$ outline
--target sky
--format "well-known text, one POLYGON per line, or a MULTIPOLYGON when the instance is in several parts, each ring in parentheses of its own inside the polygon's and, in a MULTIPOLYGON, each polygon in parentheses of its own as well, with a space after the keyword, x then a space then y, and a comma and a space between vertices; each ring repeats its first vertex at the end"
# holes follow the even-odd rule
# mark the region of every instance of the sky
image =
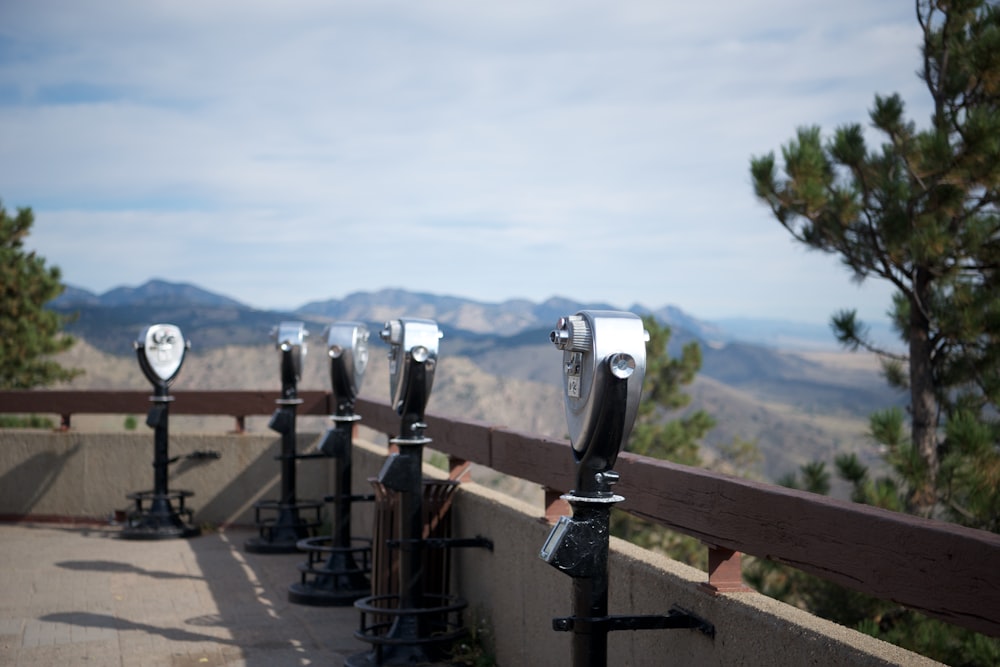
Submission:
POLYGON ((513 0, 503 2, 338 0, 262 1, 0 0, 0 199, 8 212, 31 206, 36 218, 27 246, 61 269, 64 282, 99 293, 155 278, 195 284, 258 308, 293 309, 306 303, 391 287, 490 302, 558 296, 624 308, 674 305, 701 319, 749 317, 824 323, 839 308, 857 308, 863 320, 883 320, 892 292, 877 280, 858 286, 837 259, 799 245, 752 193, 750 157, 780 151, 800 126, 819 125, 828 134, 843 123, 866 123, 875 94, 900 93, 918 126, 925 126, 931 106, 918 76, 920 36, 912 1, 718 0, 714 2, 513 0))

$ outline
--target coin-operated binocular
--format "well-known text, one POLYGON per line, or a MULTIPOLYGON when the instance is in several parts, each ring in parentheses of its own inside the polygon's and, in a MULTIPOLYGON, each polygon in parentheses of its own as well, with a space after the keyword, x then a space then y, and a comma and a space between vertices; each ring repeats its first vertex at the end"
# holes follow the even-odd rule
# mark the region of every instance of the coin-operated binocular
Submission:
POLYGON ((297 541, 313 536, 313 532, 321 523, 320 515, 322 503, 315 501, 300 501, 296 495, 296 467, 298 459, 307 457, 296 453, 296 409, 303 401, 298 397, 297 384, 301 377, 303 359, 306 353, 306 339, 308 332, 301 321, 282 321, 271 333, 280 354, 281 397, 276 400, 277 407, 268 424, 269 428, 281 434, 281 454, 277 457, 281 463, 280 499, 276 500, 263 500, 255 503, 255 521, 259 531, 259 537, 247 540, 244 545, 245 550, 252 553, 297 553, 297 541), (303 517, 304 512, 313 512, 311 517, 303 517))
POLYGON ((438 342, 444 335, 433 320, 405 319, 387 321, 379 337, 390 346, 389 359, 391 405, 402 418, 401 431, 397 439, 407 443, 423 440, 422 433, 426 426, 423 422, 425 409, 430 396, 438 358, 438 342))
POLYGON ((576 488, 564 496, 573 510, 572 517, 562 516, 551 531, 540 552, 541 559, 573 578, 574 616, 552 620, 554 630, 573 632, 573 667, 594 667, 607 665, 607 632, 615 630, 698 628, 707 631, 711 626, 678 608, 666 616, 608 616, 608 560, 610 515, 613 505, 625 499, 612 491, 620 476, 612 468, 633 427, 639 405, 646 366, 645 343, 650 339, 639 316, 624 311, 585 311, 560 319, 549 339, 563 352, 562 369, 565 409, 576 470, 576 488))
POLYGON ((147 415, 146 424, 154 429, 154 487, 152 491, 142 491, 129 494, 128 498, 135 502, 134 508, 128 513, 121 537, 128 539, 159 539, 197 536, 201 530, 191 525, 191 510, 185 508, 185 499, 193 494, 189 491, 168 491, 168 468, 171 461, 168 452, 168 408, 173 399, 167 391, 179 373, 189 346, 178 327, 172 324, 153 324, 142 330, 134 344, 141 369, 154 388, 154 395, 149 398, 153 405, 147 415), (179 504, 174 508, 173 501, 179 504))
POLYGON ((288 588, 290 602, 318 606, 347 606, 370 592, 371 539, 351 538, 351 506, 354 501, 374 499, 372 495, 352 495, 352 446, 353 430, 362 417, 354 413, 355 401, 363 381, 369 358, 368 344, 370 332, 363 323, 346 321, 332 324, 326 331, 327 350, 330 361, 330 376, 336 411, 330 418, 333 424, 324 434, 317 447, 321 455, 335 459, 335 493, 323 499, 333 505, 332 531, 330 536, 306 538, 298 543, 298 548, 308 553, 308 560, 299 566, 302 579, 288 588))
POLYGON ((460 539, 446 538, 429 541, 424 539, 422 458, 424 446, 432 441, 425 436, 425 409, 430 396, 438 360, 438 342, 443 336, 435 321, 403 318, 387 322, 379 336, 390 345, 389 360, 391 404, 401 418, 400 434, 389 441, 397 449, 385 462, 376 480, 387 489, 398 492, 399 539, 389 541, 389 546, 398 550, 398 595, 374 595, 358 600, 354 605, 362 612, 361 628, 354 636, 373 645, 372 651, 349 657, 345 664, 349 667, 430 664, 444 657, 444 649, 467 632, 456 619, 468 603, 454 596, 425 593, 425 564, 424 553, 427 548, 479 547, 492 548, 492 542, 484 538, 460 539))

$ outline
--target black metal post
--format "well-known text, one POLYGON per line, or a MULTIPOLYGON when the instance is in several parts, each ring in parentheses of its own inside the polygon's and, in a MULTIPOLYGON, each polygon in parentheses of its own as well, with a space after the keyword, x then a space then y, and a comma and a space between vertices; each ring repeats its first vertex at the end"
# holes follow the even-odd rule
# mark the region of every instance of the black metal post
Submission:
MULTIPOLYGON (((393 612, 393 620, 384 637, 380 637, 373 651, 351 657, 344 663, 349 667, 368 667, 388 665, 415 665, 432 664, 444 657, 429 625, 432 610, 427 608, 424 597, 423 545, 423 491, 422 462, 424 445, 432 441, 422 436, 424 424, 403 419, 403 431, 410 433, 408 437, 393 438, 390 442, 398 447, 398 452, 390 455, 378 478, 386 487, 399 492, 398 577, 399 584, 398 603, 393 612)), ((355 604, 364 607, 362 600, 355 604)))
POLYGON ((298 370, 291 349, 282 349, 282 398, 275 400, 278 407, 268 424, 271 429, 281 434, 280 496, 278 501, 260 501, 255 506, 259 537, 247 540, 244 545, 246 552, 267 554, 298 553, 298 541, 312 536, 314 530, 319 524, 320 503, 312 501, 299 502, 296 496, 296 482, 297 456, 296 407, 303 402, 297 395, 298 370), (314 520, 306 521, 299 512, 305 509, 313 509, 316 514, 314 520), (261 518, 261 510, 268 512, 276 512, 276 518, 261 518))
MULTIPOLYGON (((593 569, 591 576, 573 579, 573 614, 576 619, 599 619, 607 616, 609 588, 608 573, 609 530, 611 503, 598 503, 588 502, 584 499, 571 499, 570 504, 573 510, 573 520, 591 524, 592 549, 588 553, 593 569)), ((572 658, 572 667, 607 667, 607 629, 587 623, 578 623, 573 627, 572 658)))
POLYGON ((333 500, 333 517, 331 535, 334 547, 350 547, 351 538, 352 470, 352 431, 356 422, 352 419, 351 421, 341 421, 335 420, 335 429, 340 432, 339 438, 345 443, 343 449, 335 459, 334 470, 336 496, 333 500))
POLYGON ((165 396, 165 389, 162 394, 158 390, 156 396, 150 398, 156 403, 151 409, 148 421, 153 421, 154 431, 154 479, 153 498, 149 514, 160 517, 169 516, 172 512, 167 494, 168 490, 168 474, 169 458, 168 449, 169 397, 165 396))
POLYGON ((168 445, 169 435, 168 430, 170 397, 166 396, 166 390, 162 390, 162 396, 160 391, 157 391, 157 395, 151 398, 156 404, 151 410, 151 415, 156 412, 154 432, 154 493, 158 496, 164 496, 168 491, 168 468, 169 464, 168 445))
POLYGON ((308 560, 299 566, 302 580, 289 586, 289 602, 314 606, 346 606, 371 592, 371 585, 367 575, 370 569, 371 540, 351 537, 351 509, 353 501, 372 497, 355 497, 352 492, 352 431, 360 417, 354 414, 349 406, 342 406, 332 418, 334 425, 326 433, 321 448, 334 458, 335 494, 325 499, 333 504, 332 530, 329 536, 308 538, 298 541, 298 549, 309 554, 308 560), (319 562, 324 554, 329 554, 324 564, 319 562), (361 557, 362 563, 358 563, 357 557, 361 557))
POLYGON ((399 561, 400 585, 400 607, 406 609, 420 609, 424 607, 423 601, 424 583, 422 535, 423 531, 423 503, 421 463, 424 443, 420 440, 411 443, 401 440, 396 440, 400 450, 399 459, 400 463, 405 463, 408 488, 401 489, 399 502, 400 514, 400 557, 399 561))
MULTIPOLYGON (((271 523, 264 523, 260 540, 249 540, 246 544, 246 551, 260 553, 298 553, 297 541, 311 536, 312 525, 300 516, 300 506, 297 496, 297 454, 296 409, 301 400, 296 398, 279 400, 278 412, 283 414, 277 419, 282 427, 281 435, 280 472, 280 493, 277 508, 277 518, 271 523)), ((269 507, 266 503, 260 507, 269 507)))
POLYGON ((126 523, 120 534, 123 539, 161 539, 194 537, 200 534, 200 529, 190 524, 191 512, 184 508, 184 499, 192 494, 188 491, 176 491, 172 493, 168 490, 169 446, 168 424, 169 420, 169 403, 174 399, 168 395, 167 386, 155 385, 155 395, 149 398, 154 403, 147 416, 147 424, 154 429, 154 487, 152 491, 142 491, 128 494, 128 498, 135 502, 134 508, 127 513, 126 523), (179 501, 179 507, 175 510, 171 499, 179 501))
MULTIPOLYGON (((423 609, 423 546, 421 542, 423 537, 423 476, 422 471, 423 449, 432 440, 423 436, 426 425, 415 415, 404 415, 401 425, 402 436, 391 440, 399 449, 397 464, 400 468, 393 481, 398 480, 393 487, 400 491, 399 507, 400 515, 400 566, 400 607, 406 609, 423 609)), ((417 375, 422 368, 418 367, 413 373, 417 375)))

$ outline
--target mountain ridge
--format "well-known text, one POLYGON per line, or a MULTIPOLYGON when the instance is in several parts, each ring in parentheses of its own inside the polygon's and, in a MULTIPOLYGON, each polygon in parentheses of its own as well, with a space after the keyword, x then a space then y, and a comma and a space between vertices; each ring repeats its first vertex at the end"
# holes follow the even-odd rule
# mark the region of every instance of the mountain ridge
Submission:
MULTIPOLYGON (((560 384, 559 368, 544 361, 552 352, 547 335, 558 318, 585 309, 609 309, 608 304, 582 304, 556 296, 539 305, 522 299, 493 304, 396 289, 354 293, 342 300, 317 301, 291 312, 256 310, 193 285, 154 280, 136 288, 117 288, 99 296, 75 288, 67 299, 53 301, 52 307, 78 316, 65 328, 106 353, 131 356, 134 337, 152 322, 170 322, 180 327, 192 344, 208 350, 228 346, 257 346, 268 343, 270 333, 281 321, 300 320, 306 324, 311 345, 321 344, 321 333, 329 322, 346 319, 364 321, 375 335, 386 320, 402 317, 418 317, 436 320, 443 333, 442 354, 468 357, 490 374, 556 385, 560 384)), ((668 353, 676 358, 684 345, 693 341, 701 346, 702 364, 699 374, 740 390, 754 392, 759 398, 810 410, 831 411, 857 416, 865 414, 866 406, 899 405, 899 395, 870 374, 831 373, 801 356, 788 353, 802 351, 777 348, 722 335, 710 324, 703 323, 676 307, 667 306, 655 312, 636 307, 633 312, 649 314, 672 329, 668 353)))
MULTIPOLYGON (((703 441, 707 451, 721 451, 738 439, 756 442, 763 456, 762 475, 772 480, 815 458, 831 459, 833 453, 856 452, 870 465, 878 461, 867 445, 867 416, 875 409, 901 404, 903 398, 884 385, 874 359, 844 352, 797 352, 735 340, 726 341, 707 323, 703 331, 695 318, 683 325, 666 322, 673 331, 668 352, 675 358, 682 345, 693 340, 701 345, 703 364, 693 384, 684 389, 692 398, 690 407, 664 415, 671 419, 701 408, 716 418, 718 426, 703 441)), ((256 310, 190 285, 174 285, 160 281, 142 287, 99 296, 77 289, 51 307, 79 316, 65 328, 82 340, 76 350, 88 373, 69 388, 112 388, 144 384, 135 364, 132 342, 143 328, 157 321, 178 325, 192 344, 191 359, 178 385, 201 389, 278 388, 278 360, 269 333, 282 320, 302 320, 311 333, 306 345, 321 352, 308 355, 308 386, 325 389, 328 375, 321 331, 332 320, 330 303, 306 312, 256 310)), ((456 297, 446 298, 395 291, 354 294, 339 313, 366 322, 374 334, 370 373, 381 374, 386 363, 377 334, 385 320, 406 315, 436 319, 442 328, 441 363, 435 385, 434 410, 450 416, 480 420, 557 437, 564 435, 558 355, 547 336, 558 317, 574 313, 585 305, 556 297, 541 305, 512 299, 517 316, 502 327, 497 324, 503 313, 456 297)), ((384 398, 384 383, 377 382, 362 393, 384 398)), ((634 312, 652 314, 662 321, 660 312, 634 308, 634 312)), ((672 311, 675 322, 687 313, 672 311)))
MULTIPOLYGON (((114 308, 131 306, 157 312, 176 307, 197 306, 260 313, 275 313, 286 319, 299 319, 316 324, 342 319, 379 323, 401 316, 435 319, 442 328, 452 328, 475 333, 517 334, 529 329, 553 326, 559 317, 584 309, 599 310, 622 310, 605 302, 581 302, 560 296, 552 296, 539 304, 519 297, 499 302, 489 302, 448 295, 439 295, 396 288, 354 292, 344 297, 312 301, 288 310, 260 309, 189 283, 173 283, 155 278, 137 287, 120 286, 100 294, 68 284, 64 293, 49 303, 50 308, 69 313, 78 308, 114 308)), ((655 309, 635 302, 627 310, 640 315, 651 315, 674 330, 675 334, 685 333, 710 346, 736 341, 743 341, 789 349, 834 349, 836 345, 828 326, 769 318, 729 318, 717 321, 707 321, 670 304, 655 309)), ((883 328, 872 327, 876 334, 882 335, 883 328)))

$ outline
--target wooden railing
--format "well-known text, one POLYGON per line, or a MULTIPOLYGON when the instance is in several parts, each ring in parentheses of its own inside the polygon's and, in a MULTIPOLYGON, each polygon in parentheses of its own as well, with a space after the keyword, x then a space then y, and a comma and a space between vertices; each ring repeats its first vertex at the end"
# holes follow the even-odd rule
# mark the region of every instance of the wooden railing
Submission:
MULTIPOLYGON (((1000 636, 1000 535, 915 517, 622 452, 615 467, 621 478, 616 490, 627 499, 620 506, 637 515, 702 540, 709 549, 709 577, 705 588, 715 592, 739 590, 739 553, 775 560, 862 592, 899 603, 960 626, 992 636, 1000 636)), ((470 461, 544 486, 550 500, 574 486, 574 472, 568 443, 474 422, 428 415, 426 435, 432 438, 431 447, 448 455, 455 465, 470 461)), ((148 393, 132 391, 29 391, 0 393, 0 413, 57 414, 67 428, 74 413, 142 413, 149 407, 148 393)), ((275 393, 259 391, 176 391, 172 413, 191 415, 232 415, 240 425, 246 416, 271 414, 275 407, 275 393)), ((387 404, 361 399, 356 407, 364 426, 393 436, 399 425, 399 418, 387 404)), ((328 415, 334 407, 329 393, 308 390, 301 393, 300 415, 328 415)), ((547 513, 560 509, 554 504, 547 513)))

